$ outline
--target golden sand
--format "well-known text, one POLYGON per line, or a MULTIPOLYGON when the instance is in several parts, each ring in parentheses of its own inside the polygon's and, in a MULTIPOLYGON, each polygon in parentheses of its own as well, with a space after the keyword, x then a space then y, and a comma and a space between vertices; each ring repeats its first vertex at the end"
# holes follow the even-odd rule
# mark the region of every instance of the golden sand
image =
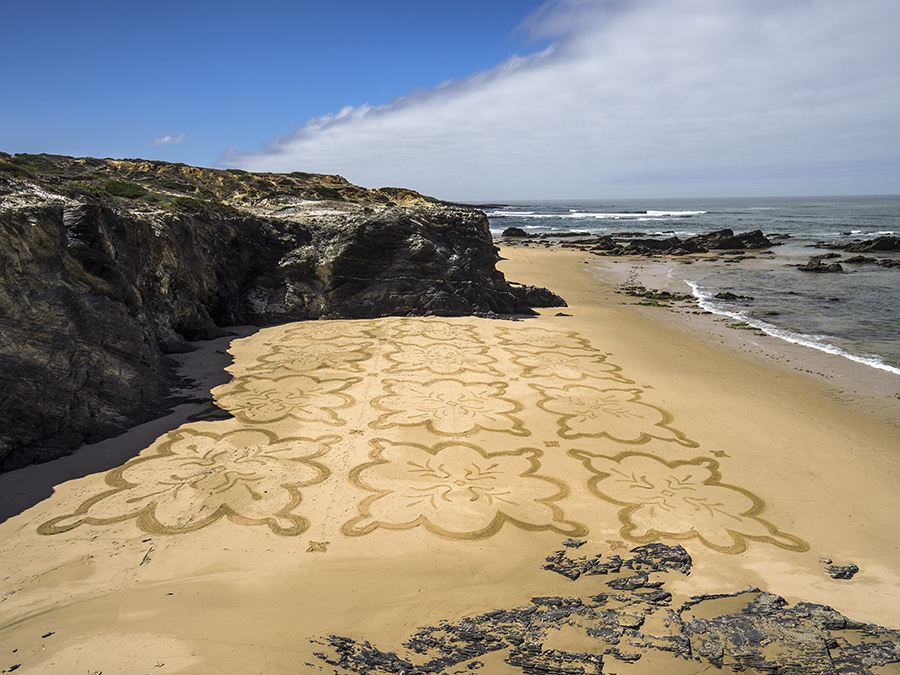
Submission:
MULTIPOLYGON (((587 271, 583 252, 504 248, 501 268, 509 279, 550 287, 570 304, 521 321, 435 317, 306 322, 264 329, 230 343, 230 378, 217 378, 219 361, 208 347, 202 369, 227 420, 212 409, 187 419, 157 421, 69 458, 0 476, 7 520, 0 524, 0 672, 19 664, 18 673, 285 673, 333 671, 317 656, 317 639, 334 633, 394 651, 418 628, 571 592, 571 580, 541 569, 546 557, 570 536, 586 540, 585 550, 609 556, 649 542, 684 545, 694 560, 693 573, 670 580, 677 597, 739 591, 751 585, 787 598, 826 604, 854 619, 900 629, 900 493, 897 489, 900 434, 887 404, 878 416, 833 395, 834 385, 709 339, 650 308, 633 307, 587 271), (861 568, 852 580, 834 580, 823 572, 825 559, 861 568)), ((584 648, 578 635, 557 632, 544 648, 584 648)), ((483 658, 486 673, 519 672, 495 656, 483 658)), ((700 672, 704 665, 686 663, 677 672, 700 672)), ((655 655, 642 660, 644 672, 653 672, 655 655)))

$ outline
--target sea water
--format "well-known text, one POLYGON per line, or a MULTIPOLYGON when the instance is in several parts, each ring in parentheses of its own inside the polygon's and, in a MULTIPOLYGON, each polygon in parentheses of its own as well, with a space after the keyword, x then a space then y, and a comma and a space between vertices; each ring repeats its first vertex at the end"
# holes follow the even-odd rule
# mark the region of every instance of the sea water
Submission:
MULTIPOLYGON (((509 227, 519 227, 530 233, 588 232, 592 235, 687 237, 727 228, 737 233, 760 230, 778 244, 767 253, 758 251, 746 252, 747 257, 721 254, 715 260, 675 265, 669 275, 688 284, 703 309, 743 321, 779 338, 835 354, 900 375, 900 267, 843 263, 844 273, 811 273, 797 269, 812 257, 830 251, 815 247, 816 243, 843 244, 886 236, 900 236, 900 196, 864 197, 630 200, 520 203, 485 209, 495 238, 509 227), (753 299, 725 301, 714 297, 723 291, 753 299)), ((875 252, 862 255, 879 259, 900 259, 899 252, 875 252)), ((839 262, 856 254, 837 251, 842 256, 826 263, 839 262)))

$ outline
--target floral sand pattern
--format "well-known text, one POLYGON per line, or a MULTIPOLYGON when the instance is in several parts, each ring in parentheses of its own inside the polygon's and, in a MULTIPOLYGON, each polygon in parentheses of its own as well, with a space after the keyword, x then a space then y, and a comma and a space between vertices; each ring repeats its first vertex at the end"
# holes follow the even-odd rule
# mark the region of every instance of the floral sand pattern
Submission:
POLYGON ((243 355, 230 369, 235 379, 213 390, 216 404, 233 418, 208 413, 160 438, 140 456, 109 472, 91 497, 37 528, 42 535, 59 534, 131 521, 147 533, 184 534, 215 524, 264 525, 275 534, 297 536, 315 525, 322 540, 314 552, 328 552, 324 543, 338 536, 357 538, 379 530, 426 532, 454 540, 484 539, 506 527, 583 537, 596 527, 634 542, 691 541, 723 553, 740 553, 754 542, 800 552, 807 544, 761 517, 766 505, 759 496, 722 480, 719 462, 697 454, 700 444, 676 426, 674 417, 578 332, 480 319, 387 318, 349 321, 312 321, 265 329, 241 341, 243 355), (317 494, 335 493, 350 501, 331 511, 304 510, 303 492, 315 489, 317 494))
POLYGON ((39 526, 40 534, 55 534, 68 531, 83 524, 102 525, 133 519, 143 531, 155 534, 180 534, 203 528, 224 518, 241 525, 267 525, 274 534, 297 535, 308 529, 309 521, 293 511, 302 503, 300 489, 324 481, 331 473, 319 460, 340 437, 278 439, 269 431, 257 429, 240 429, 220 435, 183 427, 167 435, 154 454, 139 457, 108 473, 105 481, 113 488, 85 502, 72 514, 56 518, 39 526))
POLYGON ((611 458, 582 451, 571 451, 571 456, 581 460, 593 476, 588 483, 589 490, 599 498, 622 507, 618 516, 623 526, 620 534, 631 542, 650 543, 662 540, 695 540, 719 552, 735 554, 744 552, 752 541, 769 543, 784 549, 800 552, 808 550, 808 545, 796 537, 779 531, 774 525, 759 517, 764 508, 762 501, 751 492, 722 482, 718 462, 710 458, 700 457, 685 461, 667 461, 651 455, 636 453, 623 453, 611 458))
POLYGON ((332 425, 342 425, 346 422, 336 411, 353 406, 356 400, 343 391, 361 380, 357 377, 342 379, 320 379, 314 376, 298 375, 287 375, 270 379, 249 375, 238 378, 231 383, 218 388, 214 392, 217 404, 233 413, 235 417, 246 424, 277 422, 290 417, 302 422, 322 422, 332 425))
POLYGON ((551 530, 569 536, 583 536, 588 530, 581 524, 564 520, 562 512, 554 503, 568 496, 569 488, 559 480, 539 474, 541 450, 525 448, 510 452, 489 453, 472 444, 452 442, 440 443, 430 448, 412 444, 398 444, 376 438, 370 457, 372 461, 355 468, 349 478, 358 488, 376 493, 357 505, 360 515, 345 524, 341 530, 350 537, 366 534, 378 528, 401 530, 421 526, 434 534, 457 539, 479 539, 494 535, 506 522, 528 531, 551 530))
POLYGON ((681 432, 670 426, 673 417, 664 410, 641 401, 642 390, 634 388, 630 389, 611 388, 601 389, 581 384, 558 387, 547 387, 532 385, 544 397, 538 404, 541 409, 558 416, 558 435, 565 439, 596 438, 605 437, 620 443, 633 444, 642 444, 654 439, 673 441, 688 447, 697 447, 697 443, 689 439, 681 432))
POLYGON ((396 351, 387 353, 386 358, 393 364, 384 372, 393 373, 419 373, 443 375, 459 375, 466 372, 482 373, 501 378, 504 374, 492 366, 497 363, 497 359, 487 354, 488 347, 471 344, 435 343, 419 344, 402 342, 397 344, 396 351))
POLYGON ((503 396, 507 388, 504 382, 465 382, 454 379, 436 379, 422 383, 418 382, 385 380, 384 387, 388 394, 374 399, 370 405, 383 413, 369 425, 374 429, 385 429, 395 426, 424 426, 433 433, 439 435, 464 435, 480 430, 504 432, 520 436, 530 435, 522 420, 513 415, 524 408, 521 403, 503 396))

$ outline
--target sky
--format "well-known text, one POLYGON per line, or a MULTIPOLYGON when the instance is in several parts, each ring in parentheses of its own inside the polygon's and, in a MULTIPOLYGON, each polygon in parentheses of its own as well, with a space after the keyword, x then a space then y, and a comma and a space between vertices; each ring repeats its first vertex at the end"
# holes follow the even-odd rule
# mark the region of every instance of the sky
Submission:
POLYGON ((445 199, 468 201, 616 198, 880 194, 900 194, 900 4, 895 0, 459 0, 350 0, 312 1, 158 0, 150 4, 102 0, 34 0, 5 3, 0 24, 0 150, 80 156, 148 158, 213 167, 283 172, 298 171, 339 174, 364 187, 402 186, 445 199))

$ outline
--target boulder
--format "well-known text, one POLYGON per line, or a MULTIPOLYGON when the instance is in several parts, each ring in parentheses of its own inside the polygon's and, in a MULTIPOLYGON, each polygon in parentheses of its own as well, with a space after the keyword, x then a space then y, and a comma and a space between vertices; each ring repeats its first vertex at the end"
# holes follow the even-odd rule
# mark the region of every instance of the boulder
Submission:
POLYGON ((797 268, 801 271, 820 273, 836 273, 843 272, 843 269, 840 263, 825 264, 824 260, 825 256, 817 256, 812 258, 804 265, 797 268))
POLYGON ((900 237, 894 236, 881 236, 872 240, 855 242, 848 245, 843 249, 849 252, 856 252, 860 253, 864 252, 885 251, 900 251, 900 237))
POLYGON ((528 238, 533 237, 533 235, 518 227, 507 227, 502 233, 501 237, 528 238))

